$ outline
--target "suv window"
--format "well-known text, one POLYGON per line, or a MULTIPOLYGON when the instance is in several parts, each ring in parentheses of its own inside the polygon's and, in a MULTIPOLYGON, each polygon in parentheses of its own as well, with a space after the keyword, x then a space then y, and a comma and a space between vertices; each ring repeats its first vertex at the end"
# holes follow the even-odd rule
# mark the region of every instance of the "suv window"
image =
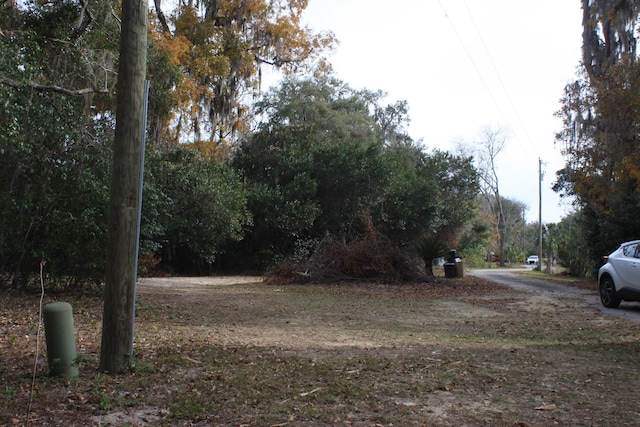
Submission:
POLYGON ((636 250, 637 244, 630 244, 632 245, 628 245, 623 248, 623 254, 628 257, 634 257, 636 250))

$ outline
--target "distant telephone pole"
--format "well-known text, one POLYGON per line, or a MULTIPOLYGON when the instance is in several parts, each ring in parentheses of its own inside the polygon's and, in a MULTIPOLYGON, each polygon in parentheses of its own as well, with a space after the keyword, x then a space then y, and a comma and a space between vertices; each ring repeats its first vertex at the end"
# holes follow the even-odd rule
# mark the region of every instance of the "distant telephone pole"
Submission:
POLYGON ((542 182, 543 178, 542 169, 542 162, 539 157, 539 232, 538 239, 539 237, 538 246, 538 263, 537 270, 542 272, 542 265, 541 267, 543 257, 542 250, 542 182))

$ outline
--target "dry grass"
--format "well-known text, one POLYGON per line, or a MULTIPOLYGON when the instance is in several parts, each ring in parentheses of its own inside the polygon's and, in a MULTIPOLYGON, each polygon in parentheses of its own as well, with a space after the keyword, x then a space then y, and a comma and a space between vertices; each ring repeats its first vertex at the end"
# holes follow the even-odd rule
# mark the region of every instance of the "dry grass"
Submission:
POLYGON ((640 392, 633 382, 640 370, 640 326, 590 311, 575 301, 555 300, 517 292, 470 277, 427 284, 397 285, 371 284, 277 286, 244 282, 236 285, 210 285, 204 280, 193 285, 180 280, 146 281, 139 287, 135 369, 123 377, 97 374, 102 303, 92 298, 72 298, 78 344, 82 357, 80 378, 64 380, 46 377, 46 354, 42 348, 32 413, 26 416, 35 348, 38 298, 11 295, 0 302, 0 425, 46 425, 299 426, 336 425, 375 426, 405 425, 470 426, 627 425, 637 423, 640 392))

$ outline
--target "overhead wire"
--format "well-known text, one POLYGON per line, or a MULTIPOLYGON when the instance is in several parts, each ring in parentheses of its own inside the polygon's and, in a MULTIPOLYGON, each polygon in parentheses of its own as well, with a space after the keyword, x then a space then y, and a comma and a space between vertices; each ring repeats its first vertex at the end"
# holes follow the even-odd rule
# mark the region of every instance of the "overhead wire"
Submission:
MULTIPOLYGON (((519 139, 516 138, 516 142, 525 150, 533 149, 535 153, 535 147, 512 100, 492 57, 476 22, 465 0, 462 0, 465 6, 480 40, 505 94, 514 113, 530 145, 527 147, 523 146, 519 139)), ((509 121, 496 99, 493 92, 490 88, 461 36, 456 27, 452 19, 445 8, 441 0, 437 0, 454 32, 475 70, 484 87, 502 118, 508 123, 509 121)))
POLYGON ((481 32, 466 1, 467 0, 463 0, 463 2, 480 40, 499 82, 512 109, 514 114, 518 121, 532 149, 536 152, 535 146, 514 103, 498 69, 488 48, 485 42, 481 32))
POLYGON ((471 54, 448 14, 441 1, 442 0, 438 0, 441 7, 454 32, 478 75, 481 81, 494 103, 496 107, 506 121, 506 117, 500 108, 500 107, 493 95, 492 91, 490 90, 483 76, 475 62, 471 54))

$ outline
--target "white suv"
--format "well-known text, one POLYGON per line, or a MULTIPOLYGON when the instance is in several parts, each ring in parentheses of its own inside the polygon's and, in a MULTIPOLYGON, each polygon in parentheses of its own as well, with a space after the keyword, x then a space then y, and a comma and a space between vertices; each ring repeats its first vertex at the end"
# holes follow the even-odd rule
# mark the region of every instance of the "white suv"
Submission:
POLYGON ((620 247, 605 258, 606 262, 599 270, 598 276, 598 280, 600 292, 600 297, 602 305, 609 308, 617 308, 620 304, 622 300, 629 301, 640 301, 640 240, 636 240, 621 244, 620 247))

